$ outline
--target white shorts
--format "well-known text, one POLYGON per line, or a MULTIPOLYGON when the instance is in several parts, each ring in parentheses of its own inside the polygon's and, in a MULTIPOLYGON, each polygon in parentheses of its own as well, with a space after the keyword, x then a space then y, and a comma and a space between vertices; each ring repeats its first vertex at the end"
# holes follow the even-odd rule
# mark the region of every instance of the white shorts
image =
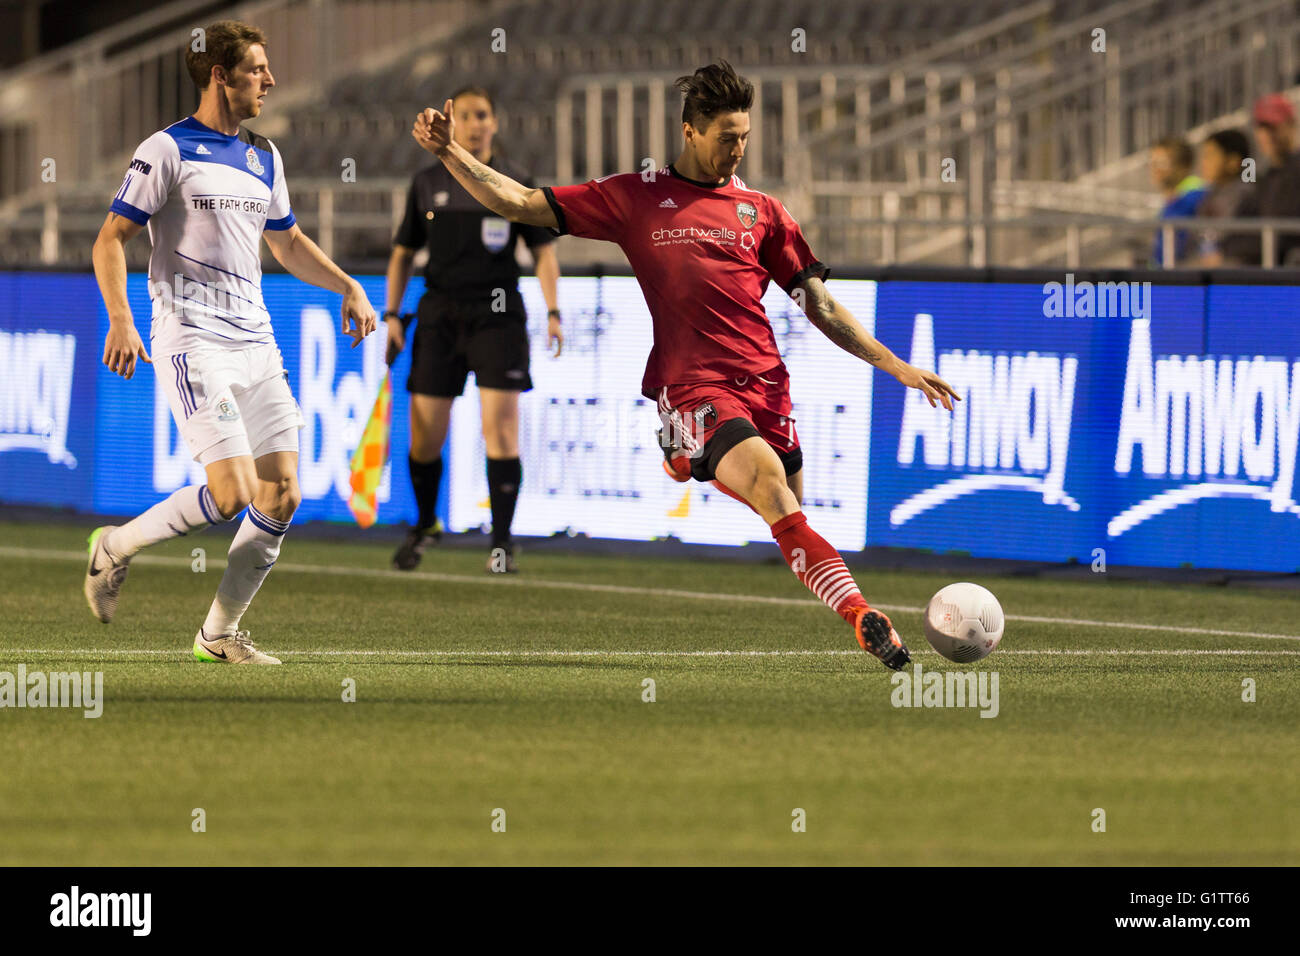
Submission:
POLYGON ((241 456, 259 457, 277 451, 298 451, 298 430, 305 426, 301 411, 289 387, 281 353, 273 342, 240 349, 206 349, 154 357, 154 369, 180 432, 193 458, 205 466, 214 461, 241 456))

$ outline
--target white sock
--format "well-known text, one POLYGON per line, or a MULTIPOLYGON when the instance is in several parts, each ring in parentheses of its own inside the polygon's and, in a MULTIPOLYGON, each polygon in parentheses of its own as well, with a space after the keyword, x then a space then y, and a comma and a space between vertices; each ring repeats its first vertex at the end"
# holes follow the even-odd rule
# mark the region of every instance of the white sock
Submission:
POLYGON ((207 485, 197 486, 189 485, 182 488, 127 523, 110 532, 104 543, 111 556, 118 559, 129 558, 145 547, 176 537, 203 530, 223 520, 207 485))
POLYGON ((250 504, 229 550, 228 563, 216 596, 203 626, 204 633, 210 637, 235 632, 242 617, 278 557, 283 537, 289 526, 289 522, 271 518, 250 504))

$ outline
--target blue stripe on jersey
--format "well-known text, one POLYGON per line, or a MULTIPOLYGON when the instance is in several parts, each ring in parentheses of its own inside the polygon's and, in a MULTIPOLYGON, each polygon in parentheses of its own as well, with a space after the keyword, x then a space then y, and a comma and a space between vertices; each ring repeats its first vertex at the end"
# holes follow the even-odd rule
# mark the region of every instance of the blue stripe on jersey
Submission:
POLYGON ((150 215, 142 210, 121 200, 115 198, 111 204, 110 211, 124 217, 136 224, 143 226, 148 223, 150 215))
POLYGON ((295 216, 291 210, 288 215, 280 219, 267 219, 263 230, 281 231, 289 229, 295 224, 296 220, 295 216))
MULTIPOLYGON (((258 339, 240 339, 218 333, 212 330, 194 324, 181 321, 178 324, 182 326, 196 329, 210 335, 237 342, 254 342, 258 339)), ((265 338, 270 333, 262 333, 258 338, 265 338)))
POLYGON ((252 280, 219 267, 188 256, 176 250, 174 254, 181 258, 194 263, 223 273, 242 280, 251 284, 257 287, 257 283, 252 280))
POLYGON ((274 159, 272 153, 241 141, 237 136, 228 136, 201 123, 191 116, 169 127, 165 131, 176 141, 182 161, 217 163, 239 170, 262 181, 271 190, 274 182, 274 159))
MULTIPOLYGON (((258 326, 268 324, 268 319, 261 317, 246 317, 231 313, 221 313, 215 310, 212 306, 205 302, 185 296, 179 296, 178 298, 187 301, 197 303, 209 311, 203 314, 230 324, 241 331, 252 331, 232 320, 237 319, 255 322, 258 326), (231 318, 224 317, 231 316, 231 318)), ((189 318, 189 312, 184 313, 189 318)), ((193 317, 201 317, 197 315, 193 317)))
MULTIPOLYGON (((264 305, 246 297, 237 294, 225 289, 221 290, 226 296, 239 299, 254 305, 269 315, 269 310, 266 309, 264 305)), ((200 285, 205 284, 183 273, 181 273, 182 278, 200 285)))
POLYGON ((194 194, 189 198, 226 198, 245 199, 261 201, 265 201, 265 198, 260 196, 251 196, 239 194, 213 193, 208 194, 194 194))

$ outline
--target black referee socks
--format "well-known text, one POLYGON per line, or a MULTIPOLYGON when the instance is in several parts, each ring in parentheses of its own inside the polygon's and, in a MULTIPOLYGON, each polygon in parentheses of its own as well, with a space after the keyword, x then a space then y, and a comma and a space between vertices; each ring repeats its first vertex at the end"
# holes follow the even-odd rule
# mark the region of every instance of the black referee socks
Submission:
POLYGON ((510 547, 510 530, 516 507, 522 475, 521 460, 517 457, 506 459, 486 459, 486 470, 492 519, 492 547, 510 547))
POLYGON ((441 457, 427 463, 418 462, 407 455, 412 485, 418 508, 417 528, 428 529, 434 526, 436 507, 443 469, 443 463, 441 457))

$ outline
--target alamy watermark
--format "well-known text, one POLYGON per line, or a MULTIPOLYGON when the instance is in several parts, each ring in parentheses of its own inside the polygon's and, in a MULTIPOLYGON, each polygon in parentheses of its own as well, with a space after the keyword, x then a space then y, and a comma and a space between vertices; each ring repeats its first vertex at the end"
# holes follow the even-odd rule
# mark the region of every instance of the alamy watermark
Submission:
POLYGON ((131 928, 133 936, 148 936, 151 931, 151 892, 105 893, 82 892, 79 886, 73 885, 68 893, 56 893, 51 898, 50 925, 54 927, 118 927, 131 928))
POLYGON ((85 718, 99 718, 103 712, 103 672, 60 672, 28 671, 25 664, 19 664, 16 672, 0 671, 0 708, 83 708, 85 718))
POLYGON ((1000 712, 999 675, 997 671, 926 671, 918 660, 911 672, 901 671, 891 675, 891 705, 896 708, 980 708, 980 718, 994 718, 1000 712))
POLYGON ((1076 281, 1073 273, 1067 273, 1064 283, 1055 281, 1044 283, 1042 290, 1044 298, 1042 310, 1043 316, 1049 318, 1068 318, 1081 317, 1142 319, 1150 317, 1152 296, 1151 283, 1134 281, 1104 282, 1076 281))

